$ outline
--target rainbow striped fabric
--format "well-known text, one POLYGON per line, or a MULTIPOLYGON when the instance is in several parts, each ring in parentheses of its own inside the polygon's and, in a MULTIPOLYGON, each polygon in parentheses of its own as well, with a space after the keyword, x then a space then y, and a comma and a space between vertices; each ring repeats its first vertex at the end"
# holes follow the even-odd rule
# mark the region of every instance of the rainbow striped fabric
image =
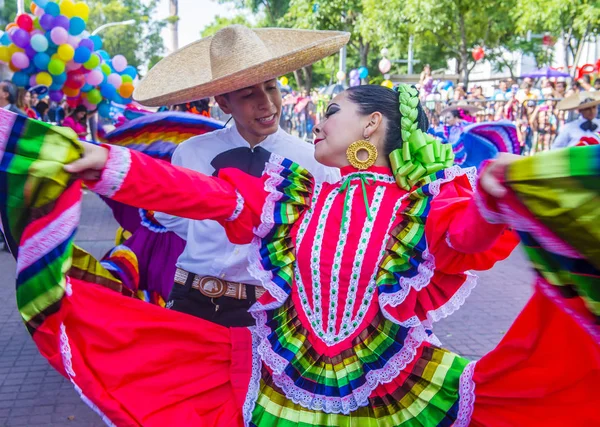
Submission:
POLYGON ((224 124, 219 121, 195 114, 175 112, 164 112, 144 115, 128 122, 105 135, 102 139, 105 143, 127 147, 144 153, 153 157, 169 161, 177 145, 192 137, 223 128, 224 124))
POLYGON ((97 261, 83 250, 72 244, 81 212, 81 183, 63 170, 63 165, 79 158, 83 151, 72 129, 55 127, 45 123, 27 119, 0 108, 0 216, 5 236, 10 249, 17 260, 16 298, 19 311, 32 334, 46 317, 57 311, 68 287, 66 275, 96 282, 126 294, 131 293, 97 261))

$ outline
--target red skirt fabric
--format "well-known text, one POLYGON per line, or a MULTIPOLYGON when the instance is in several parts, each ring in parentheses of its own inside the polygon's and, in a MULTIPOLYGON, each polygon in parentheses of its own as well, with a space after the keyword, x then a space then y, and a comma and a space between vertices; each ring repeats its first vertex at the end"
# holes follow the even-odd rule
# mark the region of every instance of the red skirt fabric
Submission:
POLYGON ((63 299, 59 311, 45 320, 33 337, 41 352, 57 370, 70 379, 85 401, 115 426, 232 426, 243 425, 242 412, 252 368, 252 341, 250 331, 245 328, 227 328, 185 314, 172 311, 121 295, 98 285, 70 279, 71 295, 63 299))

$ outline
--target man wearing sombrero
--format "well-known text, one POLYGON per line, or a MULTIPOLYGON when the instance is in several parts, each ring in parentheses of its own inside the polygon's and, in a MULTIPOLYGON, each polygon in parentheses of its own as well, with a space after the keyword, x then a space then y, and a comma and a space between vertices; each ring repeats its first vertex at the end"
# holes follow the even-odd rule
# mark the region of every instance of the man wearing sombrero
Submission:
MULTIPOLYGON (((277 85, 277 77, 311 64, 338 51, 349 39, 348 33, 283 29, 252 29, 235 25, 223 29, 211 37, 202 39, 174 53, 156 65, 136 89, 134 96, 141 104, 152 106, 180 104, 214 96, 223 111, 233 117, 233 127, 195 137, 181 144, 174 153, 172 160, 174 164, 210 175, 217 174, 220 169, 234 167, 257 177, 261 176, 271 153, 279 154, 291 159, 307 169, 320 181, 334 181, 338 172, 318 164, 314 158, 314 147, 284 132, 279 126, 282 98, 277 85)), ((213 221, 193 221, 158 213, 155 218, 188 242, 178 261, 174 287, 167 301, 167 307, 227 326, 249 326, 255 322, 247 310, 265 291, 248 271, 248 245, 235 245, 229 241, 222 226, 213 221)))
POLYGON ((597 135, 600 130, 600 120, 596 118, 598 111, 598 106, 600 103, 600 93, 594 92, 578 92, 562 100, 558 105, 559 110, 577 110, 581 116, 578 119, 568 123, 561 129, 551 148, 562 148, 577 145, 583 137, 587 137, 597 135))

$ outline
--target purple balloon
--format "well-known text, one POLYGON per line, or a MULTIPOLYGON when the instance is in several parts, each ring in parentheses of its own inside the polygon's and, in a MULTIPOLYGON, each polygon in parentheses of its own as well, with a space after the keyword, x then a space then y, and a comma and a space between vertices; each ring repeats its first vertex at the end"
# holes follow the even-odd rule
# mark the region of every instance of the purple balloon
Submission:
POLYGON ((49 31, 54 27, 54 18, 52 15, 45 13, 47 14, 42 15, 39 21, 40 25, 44 30, 49 31))
POLYGON ((27 56, 31 59, 33 59, 37 53, 37 51, 33 49, 29 44, 25 49, 25 52, 27 56))
POLYGON ((83 38, 79 43, 79 47, 84 47, 92 51, 94 50, 94 45, 93 41, 88 38, 83 38))
POLYGON ((36 86, 37 84, 36 80, 36 76, 35 75, 31 75, 33 76, 30 76, 29 82, 29 86, 36 86))
POLYGON ((58 91, 50 91, 49 93, 49 97, 52 101, 56 102, 60 102, 63 98, 64 95, 62 91, 60 90, 56 90, 58 91))
POLYGON ((358 78, 358 70, 356 69, 352 69, 349 74, 349 78, 352 79, 358 78))
POLYGON ((29 44, 30 40, 30 36, 28 32, 20 28, 19 28, 11 35, 11 39, 13 43, 17 46, 21 48, 26 48, 29 44))
POLYGON ((69 29, 70 23, 69 18, 63 15, 59 15, 54 18, 54 28, 59 27, 65 28, 67 30, 69 29))

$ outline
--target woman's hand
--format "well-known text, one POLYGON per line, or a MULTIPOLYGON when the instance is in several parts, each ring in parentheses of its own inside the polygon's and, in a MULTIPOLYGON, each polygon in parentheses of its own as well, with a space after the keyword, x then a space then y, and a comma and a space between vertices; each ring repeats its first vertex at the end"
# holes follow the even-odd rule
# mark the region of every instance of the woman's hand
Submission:
POLYGON ((95 180, 100 179, 102 170, 104 167, 108 159, 109 150, 101 146, 85 142, 81 142, 84 149, 83 157, 71 163, 64 166, 64 170, 72 174, 76 174, 81 178, 85 180, 95 180))
POLYGON ((508 165, 522 158, 521 156, 507 153, 500 153, 497 158, 485 167, 479 179, 482 189, 491 196, 496 198, 500 198, 504 197, 507 191, 506 187, 502 184, 506 169, 508 165))

